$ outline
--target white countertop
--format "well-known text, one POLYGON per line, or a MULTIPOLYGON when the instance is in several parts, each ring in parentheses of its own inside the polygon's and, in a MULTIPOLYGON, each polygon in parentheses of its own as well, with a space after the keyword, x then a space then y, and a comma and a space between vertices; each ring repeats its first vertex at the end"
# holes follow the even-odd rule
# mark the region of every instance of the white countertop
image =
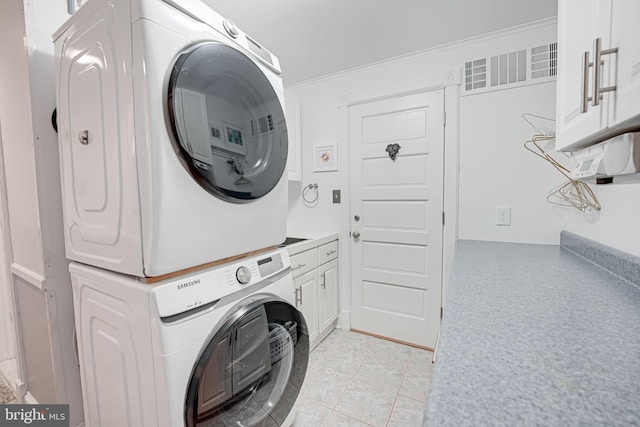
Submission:
POLYGON ((328 232, 326 233, 313 233, 288 235, 288 237, 302 238, 307 239, 290 245, 284 246, 288 251, 291 256, 314 248, 338 239, 340 233, 336 232, 328 232))

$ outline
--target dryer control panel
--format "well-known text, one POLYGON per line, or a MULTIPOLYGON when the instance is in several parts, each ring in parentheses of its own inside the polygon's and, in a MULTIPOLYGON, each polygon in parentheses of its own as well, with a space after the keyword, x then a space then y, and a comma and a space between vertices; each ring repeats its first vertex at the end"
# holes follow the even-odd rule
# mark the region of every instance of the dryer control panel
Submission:
POLYGON ((249 286, 253 286, 290 268, 290 259, 286 249, 280 249, 276 251, 203 270, 199 273, 165 280, 156 285, 152 292, 155 296, 159 315, 163 318, 177 315, 213 302, 249 286))

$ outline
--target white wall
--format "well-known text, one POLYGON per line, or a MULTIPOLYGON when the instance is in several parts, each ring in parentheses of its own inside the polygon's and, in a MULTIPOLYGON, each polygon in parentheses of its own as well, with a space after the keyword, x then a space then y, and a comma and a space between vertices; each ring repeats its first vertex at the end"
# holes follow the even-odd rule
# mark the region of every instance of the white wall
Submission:
POLYGON ((522 144, 534 135, 534 129, 521 117, 524 112, 552 118, 555 118, 555 81, 546 83, 462 97, 460 107, 460 201, 459 212, 460 224, 459 239, 518 242, 550 244, 559 242, 559 234, 563 227, 563 222, 552 205, 546 202, 548 190, 567 180, 549 164, 526 150, 522 144), (496 226, 496 206, 511 206, 511 226, 496 226))
MULTIPOLYGON (((630 253, 640 256, 640 240, 634 237, 640 236, 640 184, 591 185, 602 206, 601 211, 581 212, 574 208, 555 205, 546 201, 549 191, 567 181, 558 171, 523 148, 523 143, 533 136, 532 127, 521 118, 521 114, 527 112, 548 117, 555 117, 555 83, 546 83, 541 85, 529 86, 497 92, 462 97, 460 113, 460 199, 459 214, 460 220, 459 239, 558 244, 560 231, 567 230, 630 253), (495 225, 495 206, 512 206, 512 225, 508 227, 495 225)), ((571 168, 576 163, 558 152, 554 157, 571 168)))
POLYGON ((19 387, 26 400, 47 403, 70 403, 70 425, 79 425, 83 419, 83 410, 79 371, 74 353, 73 334, 73 299, 64 246, 57 138, 51 124, 51 115, 56 105, 52 33, 68 19, 67 0, 7 0, 0 3, 0 28, 3 58, 0 62, 0 113, 13 262, 10 267, 18 311, 17 323, 21 329, 20 374, 19 387))
MULTIPOLYGON (((564 182, 565 178, 549 165, 524 149, 523 143, 533 135, 533 129, 520 116, 526 112, 551 117, 555 117, 555 82, 539 84, 459 97, 460 110, 447 113, 459 113, 460 149, 459 239, 558 244, 560 230, 567 230, 640 256, 640 229, 640 184, 626 184, 593 187, 602 205, 602 211, 582 213, 575 209, 549 204, 546 200, 549 190, 564 182), (495 206, 512 206, 512 225, 508 227, 495 225, 495 206)), ((467 41, 296 85, 289 88, 298 98, 301 106, 302 182, 289 183, 289 235, 304 234, 308 231, 338 231, 348 223, 348 175, 348 146, 342 131, 340 107, 352 100, 419 86, 418 82, 440 77, 451 71, 457 72, 465 61, 556 41, 556 23, 552 20, 467 41), (338 142, 340 158, 339 172, 313 173, 311 153, 314 145, 338 142), (320 198, 318 203, 309 208, 301 199, 302 188, 311 183, 318 183, 320 198), (341 189, 343 205, 336 205, 331 203, 331 189, 341 189)), ((570 167, 574 161, 558 156, 570 167)), ((449 110, 453 103, 448 101, 446 106, 449 110)))
POLYGON ((4 58, 0 62, 0 117, 2 121, 2 135, 6 178, 9 215, 17 220, 11 222, 11 234, 14 262, 38 274, 44 274, 44 264, 42 256, 42 243, 40 235, 40 223, 37 193, 34 141, 32 131, 31 100, 29 90, 29 73, 24 41, 25 28, 23 19, 17 19, 23 16, 21 0, 0 1, 0 50, 4 58))
POLYGON ((563 213, 567 218, 563 229, 640 257, 640 184, 615 184, 613 185, 600 185, 593 187, 602 207, 601 212, 595 212, 585 220, 577 221, 574 213, 569 214, 563 213))
MULTIPOLYGON (((11 278, 8 267, 11 259, 11 253, 6 249, 10 247, 9 240, 9 230, 7 229, 8 217, 6 207, 6 191, 4 169, 4 165, 1 151, 0 153, 0 187, 0 220, 0 251, 0 376, 4 377, 10 383, 14 381, 14 378, 6 378, 9 376, 7 372, 3 372, 2 366, 4 366, 3 362, 12 360, 11 364, 13 365, 17 356, 17 346, 15 336, 15 332, 13 302, 13 296, 11 284, 11 278)), ((0 124, 0 151, 2 146, 1 123, 0 124)))
MULTIPOLYGON (((339 108, 350 100, 356 100, 372 96, 414 89, 422 83, 439 79, 442 83, 444 75, 453 71, 459 79, 459 72, 465 61, 539 45, 556 41, 556 20, 548 20, 533 25, 498 33, 386 62, 293 86, 289 88, 298 97, 301 107, 302 173, 302 183, 290 182, 289 235, 302 234, 307 231, 337 231, 341 224, 341 209, 348 197, 348 151, 347 142, 341 133, 341 118, 339 108), (339 171, 315 173, 313 169, 311 154, 314 146, 337 141, 339 148, 339 171), (313 207, 307 207, 301 197, 302 188, 310 183, 319 183, 320 202, 313 207), (342 189, 343 205, 336 205, 331 202, 331 189, 342 189)), ((514 99, 507 91, 498 91, 488 95, 493 103, 499 104, 514 99)), ((547 110, 553 109, 555 100, 550 92, 542 103, 548 102, 547 110)), ((490 144, 496 135, 485 135, 484 142, 490 144)), ((511 129, 505 129, 504 134, 506 138, 510 137, 511 129)), ((461 111, 460 121, 465 121, 461 111)))
MULTIPOLYGON (((460 80, 460 71, 465 61, 556 42, 556 20, 547 20, 416 54, 289 87, 299 100, 301 111, 302 182, 289 182, 289 212, 288 231, 290 236, 303 236, 310 233, 326 231, 340 232, 340 276, 341 286, 340 301, 343 327, 348 327, 348 312, 350 308, 349 229, 351 222, 349 207, 349 170, 348 123, 347 105, 355 101, 412 90, 436 83, 446 86, 445 106, 449 125, 445 128, 445 211, 447 218, 445 229, 444 279, 447 283, 457 236, 458 140, 459 123, 463 123, 467 116, 476 114, 475 108, 490 114, 480 98, 460 97, 457 84, 460 80), (338 172, 314 172, 312 161, 313 146, 334 143, 338 143, 339 167, 338 172), (310 206, 304 203, 301 196, 303 187, 316 182, 319 188, 319 202, 310 206), (333 204, 331 194, 333 189, 342 189, 342 204, 333 204), (459 109, 460 102, 466 102, 464 111, 459 109)), ((521 89, 515 94, 504 90, 482 95, 493 104, 500 105, 518 100, 523 111, 538 110, 538 114, 548 112, 552 115, 555 102, 553 83, 521 89), (545 95, 537 101, 540 88, 544 89, 545 95), (523 94, 533 100, 527 100, 518 97, 523 94), (533 108, 539 105, 545 108, 533 108)), ((502 127, 490 135, 482 135, 475 143, 487 146, 493 145, 497 135, 504 141, 522 138, 519 115, 513 127, 502 127)), ((460 230, 469 228, 467 216, 460 218, 460 230)), ((482 180, 467 180, 467 185, 483 187, 482 180)), ((550 233, 546 242, 551 243, 557 241, 557 236, 550 233)), ((446 286, 442 293, 446 300, 446 286)), ((475 191, 471 188, 466 193, 475 191)), ((468 202, 467 207, 473 211, 468 202)))

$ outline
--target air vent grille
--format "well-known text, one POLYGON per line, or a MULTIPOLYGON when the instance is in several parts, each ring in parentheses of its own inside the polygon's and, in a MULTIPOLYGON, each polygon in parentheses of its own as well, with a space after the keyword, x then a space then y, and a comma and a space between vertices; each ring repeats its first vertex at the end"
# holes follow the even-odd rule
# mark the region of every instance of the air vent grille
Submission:
POLYGON ((557 75, 557 42, 546 45, 535 47, 531 49, 531 78, 537 78, 555 76, 557 75))
POLYGON ((269 115, 258 118, 257 122, 254 120, 251 121, 251 125, 252 135, 255 136, 259 134, 262 134, 270 132, 274 130, 273 118, 272 115, 269 115))
POLYGON ((518 86, 539 83, 532 80, 539 79, 543 81, 555 79, 557 73, 558 51, 558 42, 551 43, 531 48, 518 50, 464 62, 464 92, 469 94, 480 93, 495 90, 499 90, 513 85, 518 86))
POLYGON ((477 59, 479 60, 470 61, 465 63, 465 89, 468 90, 482 88, 486 87, 487 75, 486 59, 477 59))
POLYGON ((509 84, 519 82, 526 81, 527 77, 526 50, 521 50, 516 52, 511 52, 504 54, 491 57, 491 86, 496 86, 509 84))

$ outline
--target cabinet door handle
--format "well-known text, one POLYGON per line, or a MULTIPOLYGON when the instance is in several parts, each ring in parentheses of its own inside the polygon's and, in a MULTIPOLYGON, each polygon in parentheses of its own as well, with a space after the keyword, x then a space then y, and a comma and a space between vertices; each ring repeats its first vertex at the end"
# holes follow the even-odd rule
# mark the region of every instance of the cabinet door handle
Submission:
POLYGON ((588 103, 591 98, 588 98, 588 85, 589 81, 588 77, 590 64, 589 57, 589 52, 585 51, 582 55, 582 65, 581 88, 581 113, 586 113, 588 110, 588 103))
POLYGON ((299 302, 300 305, 302 305, 302 289, 301 287, 299 288, 295 288, 295 302, 297 308, 299 302))
POLYGON ((596 38, 594 41, 594 54, 593 67, 594 71, 593 76, 593 95, 591 99, 593 106, 598 106, 600 103, 602 93, 616 91, 616 85, 602 88, 600 86, 602 66, 602 56, 617 53, 618 49, 616 48, 607 49, 603 50, 601 44, 601 38, 596 38))
POLYGON ((328 252, 326 252, 326 255, 329 256, 337 252, 335 251, 337 250, 332 250, 328 252))
POLYGON ((297 266, 292 269, 293 270, 297 270, 306 266, 306 264, 298 264, 297 266))
POLYGON ((326 276, 325 278, 326 273, 323 273, 321 277, 322 281, 321 279, 321 287, 326 290, 326 276))

